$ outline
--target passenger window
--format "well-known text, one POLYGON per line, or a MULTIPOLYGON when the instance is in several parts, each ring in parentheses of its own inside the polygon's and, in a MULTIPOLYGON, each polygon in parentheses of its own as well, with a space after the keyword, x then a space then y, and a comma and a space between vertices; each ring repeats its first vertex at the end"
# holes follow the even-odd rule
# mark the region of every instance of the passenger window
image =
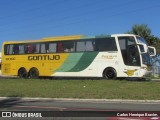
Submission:
POLYGON ((24 54, 25 53, 24 46, 25 45, 19 45, 19 54, 24 54))
POLYGON ((78 52, 89 51, 94 51, 95 49, 95 44, 94 40, 90 40, 92 41, 77 41, 77 47, 76 51, 78 52))
POLYGON ((49 43, 49 51, 47 52, 51 53, 55 53, 57 48, 57 43, 49 43))
POLYGON ((57 48, 57 50, 59 53, 63 51, 62 42, 59 42, 57 48))
POLYGON ((82 52, 85 51, 85 41, 78 41, 77 43, 77 47, 76 51, 78 52, 82 52))
POLYGON ((63 42, 63 52, 74 52, 75 50, 75 42, 71 41, 66 41, 68 42, 63 42))
POLYGON ((42 45, 41 43, 41 50, 40 48, 41 53, 46 53, 46 47, 44 42, 42 45))
POLYGON ((4 54, 6 55, 14 53, 12 52, 13 48, 13 45, 5 45, 4 48, 4 54))
POLYGON ((34 47, 34 53, 39 53, 40 49, 40 44, 38 43, 39 44, 35 44, 34 47))
POLYGON ((96 51, 117 51, 117 46, 116 45, 115 38, 98 38, 100 39, 96 39, 96 51))
POLYGON ((63 41, 65 42, 59 42, 58 45, 58 49, 57 47, 58 52, 74 52, 75 50, 75 42, 73 41, 66 41, 68 42, 63 41))
POLYGON ((84 50, 89 51, 94 51, 94 44, 96 44, 92 41, 86 41, 86 49, 84 50))
POLYGON ((13 54, 19 54, 19 45, 14 45, 13 50, 13 54))
POLYGON ((14 53, 13 50, 13 45, 10 45, 9 48, 9 54, 13 54, 14 53))
POLYGON ((33 54, 34 52, 34 48, 33 44, 26 44, 25 47, 25 53, 28 54, 33 54))

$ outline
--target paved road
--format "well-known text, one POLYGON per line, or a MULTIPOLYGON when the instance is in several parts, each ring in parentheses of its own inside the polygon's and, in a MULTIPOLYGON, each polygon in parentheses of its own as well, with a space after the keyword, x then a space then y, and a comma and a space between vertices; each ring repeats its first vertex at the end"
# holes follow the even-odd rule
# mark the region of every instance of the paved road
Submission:
POLYGON ((114 111, 118 110, 129 111, 149 111, 147 110, 154 111, 160 111, 160 103, 152 103, 146 102, 148 103, 142 102, 136 102, 138 103, 133 102, 129 103, 130 102, 125 103, 124 101, 122 102, 118 101, 120 102, 114 101, 116 102, 108 101, 110 102, 104 101, 80 101, 66 100, 68 101, 62 100, 48 100, 42 99, 44 100, 36 99, 29 100, 28 98, 27 100, 18 98, 14 98, 10 99, 11 98, 5 98, 7 99, 0 100, 0 110, 20 110, 39 111, 55 111, 53 110, 62 111, 103 111, 101 110, 106 111, 104 110, 110 111, 114 110, 114 111))
MULTIPOLYGON (((160 103, 148 103, 143 102, 133 103, 125 103, 123 100, 123 103, 119 102, 114 102, 108 101, 110 102, 104 101, 100 101, 102 102, 96 101, 72 101, 66 100, 68 101, 62 100, 38 100, 40 99, 34 100, 28 100, 17 98, 12 99, 6 98, 7 99, 0 100, 0 111, 26 111, 33 112, 37 111, 41 113, 42 111, 46 111, 50 113, 47 114, 51 114, 51 112, 58 111, 87 111, 101 111, 99 112, 108 111, 160 111, 160 103)), ((83 118, 84 120, 97 120, 95 119, 102 120, 110 119, 105 117, 97 118, 94 116, 92 117, 83 118)), ((82 118, 76 117, 66 117, 65 120, 81 120, 82 118)), ((65 118, 55 118, 53 119, 56 120, 62 120, 65 118)), ((48 119, 54 120, 52 119, 54 118, 40 118, 45 120, 48 119)), ((20 118, 18 118, 18 119, 22 119, 20 118)), ((73 113, 76 114, 78 113, 73 113)), ((36 119, 35 117, 34 119, 36 119)), ((17 118, 16 119, 17 120, 17 118)))
POLYGON ((149 111, 147 110, 154 111, 160 111, 160 103, 158 102, 154 103, 148 102, 126 102, 126 104, 124 100, 123 102, 117 101, 114 102, 110 101, 93 101, 95 100, 89 101, 91 100, 86 101, 76 100, 77 101, 71 100, 53 100, 41 99, 43 100, 37 99, 30 99, 12 98, 8 98, 4 99, 1 99, 0 102, 0 110, 19 110, 40 111, 55 111, 53 110, 62 111, 73 111, 77 110, 84 111, 90 111, 105 110, 110 111, 114 110, 114 111, 118 110, 129 111, 149 111))

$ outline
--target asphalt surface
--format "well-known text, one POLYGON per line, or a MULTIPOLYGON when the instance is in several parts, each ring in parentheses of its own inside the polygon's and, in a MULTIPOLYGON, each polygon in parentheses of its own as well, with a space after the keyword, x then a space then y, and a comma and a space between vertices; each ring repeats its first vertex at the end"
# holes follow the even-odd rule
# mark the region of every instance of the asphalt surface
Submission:
MULTIPOLYGON (((22 112, 38 112, 42 114, 43 114, 41 118, 39 118, 41 120, 62 120, 82 120, 80 119, 89 120, 106 120, 111 118, 102 115, 102 117, 96 117, 94 112, 93 114, 92 112, 90 117, 80 117, 80 115, 84 115, 84 113, 82 114, 84 111, 86 116, 87 114, 93 111, 99 111, 100 113, 115 111, 113 112, 129 111, 127 112, 136 111, 153 111, 160 112, 160 101, 145 101, 121 100, 108 100, 84 99, 56 99, 48 98, 44 99, 36 98, 0 98, 0 111, 3 112, 9 111, 10 112, 17 112, 15 111, 22 112), (57 111, 61 113, 66 112, 70 112, 68 113, 70 116, 64 118, 52 116, 55 111, 57 111), (51 115, 47 117, 43 117, 44 114, 48 114, 51 115), (73 115, 78 114, 78 118, 73 115), (76 110, 78 112, 80 111, 80 113, 76 113, 75 114, 76 110)), ((13 118, 10 120, 14 119, 17 120, 23 118, 15 117, 17 118, 13 118)), ((38 118, 29 118, 31 119, 38 119, 38 118)), ((66 113, 62 115, 66 115, 66 113)), ((6 118, 4 119, 8 119, 10 118, 6 118)), ((97 114, 99 114, 99 113, 95 113, 97 114)), ((27 119, 29 119, 28 118, 24 118, 27 119)))
POLYGON ((137 100, 120 100, 94 99, 56 99, 48 98, 44 99, 38 98, 9 98, 5 97, 0 99, 0 110, 17 110, 38 111, 36 110, 41 111, 110 111, 114 110, 114 111, 118 110, 129 111, 146 111, 150 110, 151 111, 160 111, 160 100, 137 100))

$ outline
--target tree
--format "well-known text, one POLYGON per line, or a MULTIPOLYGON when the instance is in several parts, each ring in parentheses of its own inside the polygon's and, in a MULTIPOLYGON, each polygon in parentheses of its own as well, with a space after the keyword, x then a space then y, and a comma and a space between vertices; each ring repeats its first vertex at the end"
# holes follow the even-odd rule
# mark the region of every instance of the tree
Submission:
POLYGON ((152 35, 148 37, 147 40, 148 45, 154 46, 156 49, 157 54, 160 54, 160 46, 159 48, 160 44, 160 39, 157 37, 153 35, 152 35))
POLYGON ((151 35, 151 30, 152 29, 148 28, 148 26, 144 24, 138 25, 140 24, 135 24, 135 26, 134 24, 131 30, 131 31, 126 32, 129 34, 133 34, 138 35, 144 37, 145 40, 147 41, 148 45, 154 46, 156 48, 157 54, 160 54, 160 47, 159 49, 160 43, 160 39, 157 37, 153 35, 151 35))
POLYGON ((132 31, 129 31, 126 33, 138 35, 144 37, 145 38, 147 42, 149 42, 148 39, 151 35, 151 30, 152 29, 148 28, 148 26, 144 24, 138 25, 140 24, 135 24, 135 26, 134 24, 131 30, 132 31))

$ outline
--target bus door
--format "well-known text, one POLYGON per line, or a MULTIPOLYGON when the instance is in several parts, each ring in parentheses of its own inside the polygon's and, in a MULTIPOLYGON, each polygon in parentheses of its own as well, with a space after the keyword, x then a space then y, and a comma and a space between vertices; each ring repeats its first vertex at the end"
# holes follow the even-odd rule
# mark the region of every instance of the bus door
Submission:
POLYGON ((138 76, 140 67, 140 57, 137 45, 136 46, 135 38, 132 36, 121 36, 123 37, 118 37, 118 39, 120 47, 122 57, 124 65, 124 71, 128 76, 129 77, 133 77, 138 76))
POLYGON ((138 48, 138 46, 134 44, 135 45, 128 45, 127 48, 127 68, 128 66, 127 75, 130 77, 138 77, 139 75, 141 63, 140 62, 140 56, 138 48))

